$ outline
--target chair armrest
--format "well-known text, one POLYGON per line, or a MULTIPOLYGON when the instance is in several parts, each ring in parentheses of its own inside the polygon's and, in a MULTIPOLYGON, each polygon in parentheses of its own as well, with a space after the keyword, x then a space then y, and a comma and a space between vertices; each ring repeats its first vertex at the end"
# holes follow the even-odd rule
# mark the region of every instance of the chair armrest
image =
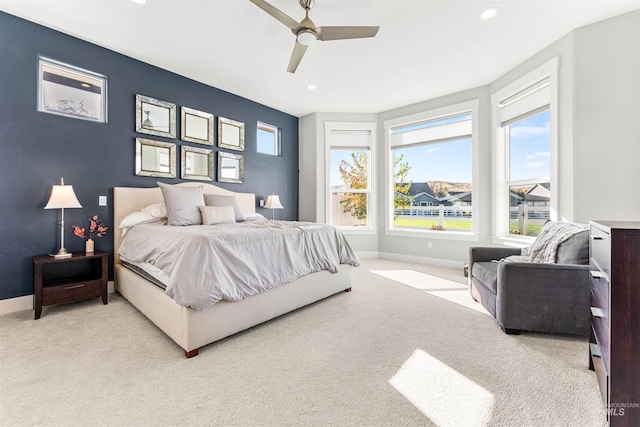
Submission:
POLYGON ((506 328, 531 330, 531 325, 544 325, 543 330, 577 334, 583 334, 588 331, 589 313, 590 274, 588 265, 558 264, 519 262, 500 262, 498 268, 496 311, 496 318, 506 328), (575 329, 567 330, 565 325, 575 325, 575 329))
POLYGON ((488 262, 494 260, 499 260, 506 257, 513 255, 519 255, 522 249, 510 247, 469 247, 469 268, 471 269, 473 262, 488 262))

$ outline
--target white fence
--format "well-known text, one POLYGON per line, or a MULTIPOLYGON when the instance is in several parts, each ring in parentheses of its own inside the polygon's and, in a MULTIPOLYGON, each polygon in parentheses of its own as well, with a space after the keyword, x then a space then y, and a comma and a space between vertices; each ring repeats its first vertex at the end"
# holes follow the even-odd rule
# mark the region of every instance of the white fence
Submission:
POLYGON ((551 218, 549 214, 550 210, 550 206, 539 206, 519 205, 515 207, 510 207, 510 230, 516 234, 527 235, 538 235, 545 222, 551 218), (514 225, 516 226, 514 231, 514 225))
MULTIPOLYGON (((430 219, 437 219, 440 226, 444 227, 444 221, 447 219, 454 219, 460 221, 471 221, 473 209, 472 206, 448 206, 440 205, 438 206, 413 206, 402 209, 397 209, 393 212, 396 217, 430 219)), ((549 219, 549 214, 550 208, 547 206, 540 206, 518 205, 520 206, 510 207, 510 228, 512 233, 524 235, 537 235, 545 222, 549 219)))
POLYGON ((444 228, 444 223, 445 219, 454 219, 462 221, 470 221, 472 217, 472 206, 448 206, 440 205, 438 206, 412 206, 405 209, 396 209, 393 214, 397 217, 405 217, 409 218, 414 217, 420 217, 423 219, 433 219, 437 218, 440 226, 444 228))

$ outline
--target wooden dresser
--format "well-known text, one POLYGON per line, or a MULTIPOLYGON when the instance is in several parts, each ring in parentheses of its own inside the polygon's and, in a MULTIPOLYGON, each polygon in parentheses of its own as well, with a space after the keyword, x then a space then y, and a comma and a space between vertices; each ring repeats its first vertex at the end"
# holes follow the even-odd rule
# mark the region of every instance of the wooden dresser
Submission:
POLYGON ((590 354, 589 365, 590 369, 595 370, 604 404, 608 422, 612 426, 640 426, 640 222, 598 221, 591 221, 590 225, 591 315, 591 326, 589 350, 590 354))

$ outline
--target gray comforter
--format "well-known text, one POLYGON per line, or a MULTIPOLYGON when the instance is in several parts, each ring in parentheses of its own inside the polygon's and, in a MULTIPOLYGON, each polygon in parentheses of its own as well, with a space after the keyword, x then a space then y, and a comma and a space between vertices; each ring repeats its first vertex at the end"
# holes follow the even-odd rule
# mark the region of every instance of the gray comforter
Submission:
POLYGON ((329 225, 301 222, 261 220, 231 224, 180 226, 168 226, 157 223, 138 224, 127 231, 120 244, 119 253, 123 260, 136 263, 148 263, 160 269, 169 276, 166 292, 175 302, 183 306, 204 310, 221 300, 237 301, 244 298, 289 282, 305 275, 322 270, 336 272, 340 263, 359 267, 359 260, 340 231, 329 225))

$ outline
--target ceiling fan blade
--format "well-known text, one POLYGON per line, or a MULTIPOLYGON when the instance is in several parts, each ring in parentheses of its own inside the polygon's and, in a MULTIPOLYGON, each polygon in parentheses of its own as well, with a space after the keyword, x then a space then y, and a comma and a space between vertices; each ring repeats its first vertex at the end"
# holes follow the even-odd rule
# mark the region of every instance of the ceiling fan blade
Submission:
POLYGON ((291 73, 295 73, 298 66, 308 47, 309 46, 303 45, 296 40, 296 41, 287 70, 287 72, 291 73))
POLYGON ((249 0, 254 4, 259 7, 285 25, 290 29, 293 30, 297 29, 300 25, 299 23, 275 7, 263 0, 249 0))
POLYGON ((318 40, 324 41, 348 39, 363 38, 367 38, 374 37, 377 33, 379 29, 379 26, 325 26, 316 28, 315 30, 318 35, 318 40))

